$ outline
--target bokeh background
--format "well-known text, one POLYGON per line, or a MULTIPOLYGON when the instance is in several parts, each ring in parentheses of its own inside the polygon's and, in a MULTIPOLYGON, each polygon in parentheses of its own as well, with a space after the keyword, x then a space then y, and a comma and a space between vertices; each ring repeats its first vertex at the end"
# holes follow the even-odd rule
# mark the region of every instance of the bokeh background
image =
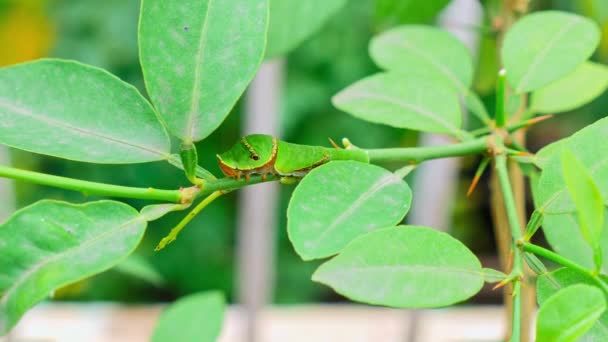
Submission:
MULTIPOLYGON (((398 1, 351 0, 316 33, 284 58, 279 118, 282 139, 303 144, 326 145, 328 136, 336 140, 346 136, 363 147, 415 146, 419 137, 416 133, 363 122, 333 108, 329 99, 337 92, 358 79, 377 71, 366 52, 369 38, 387 28, 404 23, 436 23, 435 13, 399 11, 390 4, 398 1)), ((101 300, 146 303, 170 301, 187 294, 212 289, 222 290, 230 301, 235 301, 239 285, 237 261, 237 203, 238 191, 216 201, 194 220, 173 244, 161 252, 152 252, 155 245, 184 214, 174 214, 150 224, 144 240, 132 258, 116 268, 60 290, 54 295, 57 300, 84 301, 101 300)), ((145 95, 137 48, 137 26, 139 0, 0 0, 0 67, 46 56, 76 60, 104 68, 137 87, 145 95)), ((21 168, 88 180, 143 187, 177 188, 188 183, 181 172, 164 162, 127 166, 109 166, 74 162, 13 150, 10 154, 12 164, 21 168)), ((274 213, 277 228, 273 243, 273 272, 271 302, 276 303, 334 302, 344 300, 326 287, 313 283, 309 278, 319 263, 301 261, 292 249, 286 234, 286 207, 293 187, 281 185, 278 208, 274 213)), ((488 207, 488 189, 481 185, 470 199, 464 196, 478 160, 464 159, 460 164, 462 171, 457 180, 450 227, 451 233, 480 255, 485 264, 496 264, 495 247, 488 207)), ((466 25, 454 19, 445 26, 473 32, 478 38, 478 70, 474 86, 489 108, 493 108, 494 79, 497 68, 493 19, 498 10, 498 1, 480 1, 485 10, 479 25, 466 25)), ((573 132, 607 114, 608 94, 572 113, 565 113, 530 130, 529 147, 535 151, 549 142, 573 132)), ((242 135, 245 112, 242 100, 218 130, 198 145, 202 166, 220 176, 214 155, 228 147, 242 135)), ((557 9, 580 13, 595 20, 603 27, 604 39, 593 59, 608 63, 608 0, 535 0, 530 3, 531 9, 557 9)), ((83 203, 97 198, 83 194, 18 182, 15 187, 16 208, 23 207, 45 197, 83 203)), ((477 302, 500 302, 501 296, 487 293, 472 299, 477 302)), ((129 204, 139 208, 147 203, 128 199, 129 204)), ((8 198, 0 198, 0 204, 10 202, 8 198)))

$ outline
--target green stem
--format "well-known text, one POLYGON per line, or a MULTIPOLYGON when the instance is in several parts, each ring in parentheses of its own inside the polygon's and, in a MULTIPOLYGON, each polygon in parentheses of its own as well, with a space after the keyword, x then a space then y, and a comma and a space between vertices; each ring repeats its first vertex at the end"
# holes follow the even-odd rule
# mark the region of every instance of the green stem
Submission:
POLYGON ((366 150, 372 163, 395 162, 393 161, 406 162, 416 164, 426 160, 450 157, 463 156, 476 154, 486 152, 488 148, 486 137, 482 137, 476 139, 458 143, 440 146, 401 148, 371 149, 366 150))
MULTIPOLYGON (((521 337, 521 312, 522 300, 520 292, 521 288, 521 276, 523 276, 523 261, 521 251, 515 244, 522 239, 521 229, 517 215, 517 211, 508 172, 506 156, 502 153, 495 156, 495 165, 497 172, 506 212, 509 224, 512 239, 513 261, 513 268, 510 274, 515 275, 513 287, 513 314, 511 340, 513 342, 519 342, 521 337)), ((501 147, 505 147, 501 139, 497 142, 501 147)))
MULTIPOLYGON (((189 203, 194 199, 206 196, 218 191, 231 191, 245 186, 252 185, 266 181, 280 180, 279 176, 274 175, 263 178, 259 175, 253 176, 247 181, 245 179, 237 180, 230 178, 213 179, 205 181, 200 184, 200 191, 196 186, 179 190, 165 190, 150 188, 141 188, 120 186, 104 183, 86 181, 13 168, 0 165, 0 176, 29 182, 92 194, 104 196, 153 200, 178 203, 185 202, 189 203)), ((396 161, 407 162, 416 164, 426 160, 449 157, 463 156, 486 152, 488 148, 486 137, 481 137, 473 140, 441 146, 402 148, 374 149, 364 150, 368 153, 371 163, 380 163, 390 161, 396 161)))
POLYGON ((505 100, 506 94, 505 87, 506 69, 501 69, 498 74, 497 80, 496 97, 496 110, 495 119, 496 127, 500 128, 504 127, 507 121, 505 110, 505 100))
POLYGON ((529 252, 566 267, 586 277, 591 280, 597 285, 608 295, 608 287, 593 271, 582 266, 569 259, 549 250, 534 244, 528 242, 520 241, 519 245, 524 251, 529 252))
POLYGON ((162 249, 168 244, 174 241, 183 228, 207 206, 225 192, 221 191, 215 191, 205 198, 193 209, 171 230, 169 234, 162 239, 156 247, 154 251, 158 251, 162 249))
POLYGON ((0 177, 4 177, 49 186, 91 194, 113 197, 130 198, 179 203, 182 201, 182 191, 178 190, 165 190, 150 188, 142 188, 112 185, 112 184, 93 182, 29 171, 0 165, 0 177))

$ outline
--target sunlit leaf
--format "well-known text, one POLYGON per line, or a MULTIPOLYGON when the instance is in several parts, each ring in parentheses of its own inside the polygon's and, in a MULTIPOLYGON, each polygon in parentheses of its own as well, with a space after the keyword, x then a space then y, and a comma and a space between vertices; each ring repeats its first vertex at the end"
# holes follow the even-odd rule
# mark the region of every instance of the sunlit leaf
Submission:
POLYGON ((559 342, 574 341, 581 336, 591 328, 606 309, 606 302, 605 297, 601 290, 592 286, 581 284, 577 284, 565 288, 559 291, 547 299, 541 306, 538 313, 537 324, 537 342, 559 342))
POLYGON ((449 235, 430 228, 410 226, 400 226, 378 230, 361 236, 354 240, 337 256, 320 266, 313 275, 313 280, 329 285, 337 292, 353 300, 367 303, 398 307, 416 308, 445 306, 466 300, 480 290, 484 281, 484 275, 479 261, 471 251, 460 242, 449 235))
POLYGON ((188 143, 205 138, 221 124, 253 78, 263 58, 268 24, 268 0, 213 0, 165 1, 143 0, 142 4, 139 33, 140 57, 146 86, 151 99, 172 133, 188 143))
POLYGON ((311 171, 300 183, 293 193, 287 212, 289 237, 297 253, 305 260, 327 257, 337 253, 353 239, 358 236, 376 229, 398 224, 409 210, 411 201, 411 190, 403 180, 392 173, 377 166, 351 161, 333 161, 311 171))
MULTIPOLYGON (((569 193, 563 176, 561 160, 561 152, 563 148, 567 148, 575 154, 577 158, 587 170, 600 192, 604 205, 604 216, 608 215, 608 153, 608 140, 604 138, 608 135, 608 118, 604 118, 588 126, 571 136, 546 146, 536 154, 538 163, 543 169, 537 185, 533 187, 535 203, 536 207, 544 216, 542 229, 551 247, 558 253, 588 268, 593 268, 593 251, 583 237, 576 214, 577 208, 569 193)), ((603 254, 608 255, 608 220, 604 220, 600 242, 603 254)))
POLYGON ((501 54, 507 73, 507 77, 516 92, 527 92, 538 89, 570 73, 590 57, 598 45, 600 36, 599 26, 591 20, 584 17, 564 12, 554 11, 543 11, 526 15, 514 24, 505 36, 501 54))
POLYGON ((440 81, 426 78, 412 78, 404 77, 397 73, 389 72, 374 75, 363 79, 346 88, 332 98, 332 102, 338 108, 358 118, 375 123, 379 123, 395 127, 439 133, 444 133, 458 136, 462 134, 460 127, 463 120, 457 95, 449 86, 440 81))
POLYGON ((579 66, 576 70, 564 77, 544 87, 533 92, 530 106, 530 110, 536 113, 557 113, 572 110, 592 101, 604 92, 608 87, 608 67, 604 65, 587 61, 579 66))
POLYGON ((431 79, 440 81, 451 87, 458 93, 465 97, 465 103, 469 109, 483 121, 488 120, 488 114, 482 102, 470 89, 474 72, 472 59, 469 52, 462 42, 448 32, 431 26, 411 25, 405 25, 389 30, 373 38, 370 44, 370 54, 375 63, 380 67, 386 70, 403 74, 402 78, 411 78, 416 80, 425 79, 431 79))
POLYGON ((149 103, 141 96, 135 88, 103 70, 71 61, 55 60, 42 60, 0 69, 0 143, 28 151, 81 161, 100 163, 137 163, 169 158, 170 142, 167 134, 149 103))
POLYGON ((142 238, 146 227, 146 221, 132 208, 120 202, 102 201, 81 205, 45 200, 18 211, 0 226, 0 315, 0 335, 5 334, 20 318, 26 311, 49 295, 53 290, 109 269, 131 254, 142 238))
POLYGON ((593 250, 594 256, 594 261, 598 270, 601 266, 602 260, 602 252, 600 246, 600 241, 602 233, 603 223, 604 206, 601 194, 589 172, 576 156, 566 148, 561 152, 562 166, 565 183, 576 209, 578 220, 582 235, 586 241, 593 250))
MULTIPOLYGON (((537 282, 537 298, 539 305, 543 305, 545 301, 557 292, 569 286, 577 284, 584 284, 592 286, 596 285, 587 277, 585 277, 573 270, 566 268, 561 268, 552 272, 544 274, 538 277, 537 282)), ((591 328, 581 337, 580 341, 601 341, 608 340, 608 313, 604 312, 591 328)))

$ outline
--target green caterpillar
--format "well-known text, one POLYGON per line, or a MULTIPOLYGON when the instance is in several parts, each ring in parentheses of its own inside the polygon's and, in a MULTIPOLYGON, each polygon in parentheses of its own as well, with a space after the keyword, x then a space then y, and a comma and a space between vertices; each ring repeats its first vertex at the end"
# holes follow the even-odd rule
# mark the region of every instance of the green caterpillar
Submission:
POLYGON ((293 177, 300 178, 304 176, 312 169, 332 160, 353 160, 369 163, 369 158, 366 151, 354 148, 343 149, 293 144, 282 141, 272 136, 260 134, 253 134, 244 137, 229 150, 217 156, 220 168, 227 177, 240 179, 243 175, 247 181, 253 173, 261 175, 264 180, 268 174, 279 175, 283 177, 293 177))

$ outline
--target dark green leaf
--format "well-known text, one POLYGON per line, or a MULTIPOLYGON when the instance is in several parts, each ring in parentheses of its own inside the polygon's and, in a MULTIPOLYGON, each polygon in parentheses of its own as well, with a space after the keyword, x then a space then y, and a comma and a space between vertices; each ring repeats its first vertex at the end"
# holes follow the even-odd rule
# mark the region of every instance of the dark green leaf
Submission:
POLYGON ((0 143, 28 151, 74 160, 98 163, 135 163, 166 159, 170 152, 170 142, 167 134, 149 103, 139 94, 135 88, 103 70, 71 61, 53 60, 42 60, 0 69, 0 143))
POLYGON ((313 280, 331 286, 335 291, 356 301, 387 306, 416 308, 427 307, 440 307, 466 300, 480 290, 484 281, 484 273, 478 260, 473 253, 460 242, 449 235, 430 228, 410 226, 401 226, 382 229, 363 235, 354 240, 337 256, 320 266, 313 275, 313 280))
POLYGON ((337 253, 353 239, 358 236, 376 229, 398 224, 409 210, 411 201, 411 190, 403 180, 385 169, 372 165, 351 161, 334 161, 312 170, 300 183, 292 195, 287 212, 289 237, 297 253, 305 260, 327 257, 337 253))
POLYGON ((417 0, 376 0, 375 16, 375 20, 378 26, 383 27, 406 23, 426 23, 432 20, 451 0, 427 0, 423 1, 417 0))
POLYGON ((219 336, 221 331, 225 307, 225 299, 221 292, 212 292, 198 293, 181 298, 166 309, 161 316, 154 331, 151 341, 156 342, 176 341, 183 342, 215 342, 219 336))
POLYGON ((142 238, 146 227, 146 221, 132 208, 120 202, 102 201, 79 205, 45 200, 25 208, 17 212, 0 226, 0 292, 0 324, 0 335, 5 334, 28 309, 48 296, 53 290, 109 269, 131 254, 142 238))

